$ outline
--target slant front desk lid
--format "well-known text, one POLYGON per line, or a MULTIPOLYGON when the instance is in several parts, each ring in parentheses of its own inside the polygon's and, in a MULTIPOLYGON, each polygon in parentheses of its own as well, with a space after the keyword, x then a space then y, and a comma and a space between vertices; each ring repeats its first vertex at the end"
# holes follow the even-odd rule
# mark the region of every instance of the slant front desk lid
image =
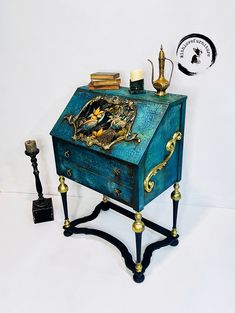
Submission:
POLYGON ((171 94, 161 97, 156 96, 155 92, 149 91, 141 95, 130 95, 128 88, 122 87, 118 90, 88 90, 88 86, 84 86, 77 89, 63 112, 56 123, 51 132, 52 136, 85 148, 134 164, 138 165, 142 158, 147 148, 169 107, 181 101, 185 96, 171 94))

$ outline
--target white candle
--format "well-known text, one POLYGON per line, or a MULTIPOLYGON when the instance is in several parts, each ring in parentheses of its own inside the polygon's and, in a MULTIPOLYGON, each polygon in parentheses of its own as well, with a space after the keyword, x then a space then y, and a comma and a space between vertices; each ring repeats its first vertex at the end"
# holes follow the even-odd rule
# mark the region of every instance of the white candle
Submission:
POLYGON ((27 140, 25 143, 26 152, 31 153, 32 153, 37 151, 37 147, 36 142, 35 140, 27 140))
POLYGON ((130 79, 132 82, 144 79, 144 71, 140 69, 135 69, 137 70, 132 70, 130 73, 130 79))

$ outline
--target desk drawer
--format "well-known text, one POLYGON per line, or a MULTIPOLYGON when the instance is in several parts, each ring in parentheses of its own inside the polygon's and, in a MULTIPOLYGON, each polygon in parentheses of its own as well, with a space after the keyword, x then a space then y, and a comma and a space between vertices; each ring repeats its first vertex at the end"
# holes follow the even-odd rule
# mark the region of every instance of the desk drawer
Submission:
POLYGON ((89 150, 83 147, 73 145, 68 143, 61 140, 54 140, 54 150, 57 162, 57 163, 70 162, 77 166, 77 167, 82 168, 96 175, 104 177, 108 180, 112 181, 120 185, 128 186, 132 187, 134 183, 134 166, 115 159, 112 159, 107 156, 103 154, 89 150))
POLYGON ((134 202, 134 193, 132 188, 118 184, 111 180, 107 177, 100 176, 90 171, 70 162, 65 160, 57 165, 57 170, 58 174, 66 177, 90 188, 108 196, 119 201, 128 205, 132 206, 134 202))

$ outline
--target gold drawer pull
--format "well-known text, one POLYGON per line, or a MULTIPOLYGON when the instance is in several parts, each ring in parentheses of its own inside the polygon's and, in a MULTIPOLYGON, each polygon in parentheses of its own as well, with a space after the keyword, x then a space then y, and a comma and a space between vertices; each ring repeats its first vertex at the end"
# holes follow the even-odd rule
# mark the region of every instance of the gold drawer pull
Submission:
POLYGON ((71 154, 69 150, 68 150, 64 152, 64 156, 67 158, 70 157, 71 154))
POLYGON ((114 175, 118 177, 118 175, 119 177, 121 172, 120 169, 116 168, 115 168, 113 170, 114 175))
POLYGON ((144 190, 147 192, 151 192, 154 186, 154 182, 150 180, 150 179, 166 166, 167 164, 174 152, 176 144, 176 142, 181 140, 182 139, 182 135, 181 132, 178 131, 174 133, 172 139, 169 140, 166 145, 166 149, 169 153, 167 157, 160 163, 158 164, 153 168, 152 169, 146 177, 144 181, 144 190))
POLYGON ((115 189, 114 192, 115 196, 118 197, 121 195, 121 190, 119 189, 115 189))
POLYGON ((66 172, 68 177, 71 177, 72 175, 72 170, 70 169, 69 168, 66 172))

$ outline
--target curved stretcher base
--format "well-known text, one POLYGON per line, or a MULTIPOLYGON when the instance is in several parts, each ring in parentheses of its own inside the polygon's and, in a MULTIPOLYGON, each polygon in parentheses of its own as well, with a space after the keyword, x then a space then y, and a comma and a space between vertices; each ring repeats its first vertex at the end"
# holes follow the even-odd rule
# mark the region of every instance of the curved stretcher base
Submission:
POLYGON ((166 238, 162 240, 157 241, 147 246, 143 255, 142 266, 142 272, 136 272, 135 265, 132 256, 125 245, 118 239, 110 234, 100 230, 90 228, 78 227, 75 226, 94 220, 99 214, 101 210, 106 211, 111 209, 134 220, 135 218, 135 214, 113 203, 108 201, 107 203, 102 202, 98 204, 93 212, 89 215, 85 217, 79 218, 71 222, 70 223, 70 227, 64 228, 64 235, 68 237, 74 234, 81 234, 92 235, 97 236, 107 241, 115 246, 120 252, 125 262, 127 268, 133 272, 133 280, 138 283, 143 282, 145 277, 144 278, 144 273, 150 263, 152 255, 154 251, 168 245, 174 246, 178 245, 178 237, 180 236, 173 237, 170 230, 167 229, 144 218, 141 220, 144 222, 145 226, 165 236, 166 238))

